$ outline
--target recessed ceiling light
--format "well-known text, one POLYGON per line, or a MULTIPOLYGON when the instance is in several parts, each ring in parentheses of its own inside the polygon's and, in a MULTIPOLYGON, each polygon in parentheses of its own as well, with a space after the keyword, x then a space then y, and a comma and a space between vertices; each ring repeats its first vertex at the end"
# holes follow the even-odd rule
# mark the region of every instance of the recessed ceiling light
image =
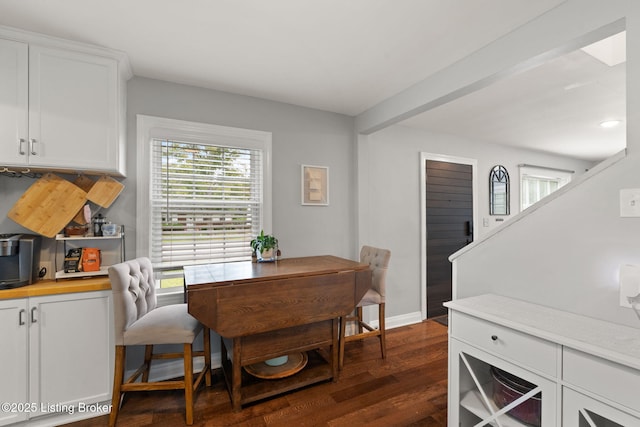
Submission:
POLYGON ((621 120, 607 120, 601 122, 600 125, 603 128, 610 128, 618 126, 621 122, 621 120))

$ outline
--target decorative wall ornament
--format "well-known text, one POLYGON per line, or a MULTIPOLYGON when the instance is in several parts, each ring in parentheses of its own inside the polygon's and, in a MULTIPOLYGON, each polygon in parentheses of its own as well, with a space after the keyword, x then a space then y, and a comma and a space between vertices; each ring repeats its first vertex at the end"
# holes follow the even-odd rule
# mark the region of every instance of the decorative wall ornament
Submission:
POLYGON ((329 203, 329 192, 328 167, 318 166, 302 165, 301 173, 302 201, 302 205, 312 205, 327 206, 329 203))
POLYGON ((501 165, 496 165, 491 170, 489 179, 490 199, 490 215, 510 215, 510 179, 506 168, 501 165))

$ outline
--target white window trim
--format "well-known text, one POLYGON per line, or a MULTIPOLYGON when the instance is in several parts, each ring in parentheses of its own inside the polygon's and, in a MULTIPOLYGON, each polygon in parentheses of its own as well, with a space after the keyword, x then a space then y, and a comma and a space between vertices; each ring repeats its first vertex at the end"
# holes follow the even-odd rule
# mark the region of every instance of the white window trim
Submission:
POLYGON ((263 207, 261 221, 265 230, 272 230, 272 134, 267 132, 179 120, 143 115, 137 115, 137 201, 136 224, 136 257, 150 257, 151 238, 148 223, 151 213, 150 173, 151 169, 151 140, 156 138, 186 140, 194 142, 210 143, 214 140, 217 145, 224 145, 228 143, 230 147, 239 146, 263 150, 263 207))
POLYGON ((525 165, 519 165, 520 204, 520 211, 527 209, 523 207, 524 199, 523 178, 527 176, 555 180, 559 180, 559 187, 555 191, 559 189, 570 182, 571 182, 573 171, 537 166, 525 165))

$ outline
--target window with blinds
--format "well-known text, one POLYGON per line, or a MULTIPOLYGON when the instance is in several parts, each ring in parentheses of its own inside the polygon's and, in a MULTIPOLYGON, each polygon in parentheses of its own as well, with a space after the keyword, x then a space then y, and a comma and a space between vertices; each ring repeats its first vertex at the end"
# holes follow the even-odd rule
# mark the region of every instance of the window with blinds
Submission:
POLYGON ((150 200, 151 222, 150 256, 162 279, 181 276, 181 267, 190 264, 251 260, 250 240, 260 232, 263 191, 263 154, 261 149, 224 146, 200 142, 196 143, 163 139, 151 139, 151 177, 150 200))
POLYGON ((567 184, 571 179, 571 171, 556 170, 556 169, 525 166, 520 166, 520 182, 521 210, 525 209, 567 184))

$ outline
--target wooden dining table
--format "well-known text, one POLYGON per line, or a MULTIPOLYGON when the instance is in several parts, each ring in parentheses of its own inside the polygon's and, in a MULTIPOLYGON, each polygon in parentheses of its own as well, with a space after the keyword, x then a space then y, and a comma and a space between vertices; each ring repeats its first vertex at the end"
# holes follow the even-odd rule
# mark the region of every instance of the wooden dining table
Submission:
POLYGON ((222 369, 234 410, 240 410, 243 405, 312 384, 329 380, 338 381, 338 363, 339 319, 351 313, 371 285, 371 272, 367 264, 329 255, 281 259, 274 262, 239 262, 185 266, 184 274, 189 313, 221 336, 222 369), (256 376, 254 371, 266 361, 285 356, 294 357, 304 355, 304 367, 290 375, 256 376))

